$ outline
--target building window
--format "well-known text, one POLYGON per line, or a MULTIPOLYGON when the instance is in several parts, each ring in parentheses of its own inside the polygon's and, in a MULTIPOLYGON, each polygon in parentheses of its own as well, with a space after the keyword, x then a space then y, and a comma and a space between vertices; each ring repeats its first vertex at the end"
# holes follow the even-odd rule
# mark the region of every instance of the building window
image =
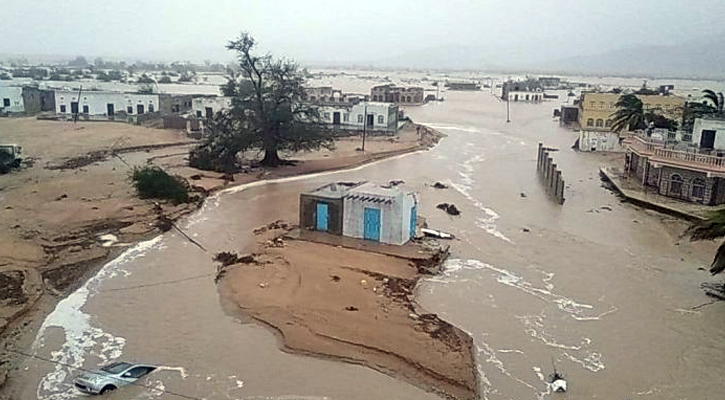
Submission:
POLYGON ((133 108, 132 106, 128 106, 127 109, 127 113, 129 114, 133 114, 133 108))
POLYGON ((668 195, 680 197, 682 193, 683 180, 681 176, 677 174, 673 174, 670 178, 668 195))
POLYGON ((409 96, 406 97, 408 103, 411 103, 411 97, 409 96))
POLYGON ((60 105, 60 112, 62 113, 66 113, 66 105, 60 105))
POLYGON ((595 106, 596 102, 594 101, 590 101, 590 106, 592 109, 596 107, 595 106))
POLYGON ((196 116, 200 118, 202 117, 202 111, 198 110, 196 112, 196 116))
POLYGON ((4 98, 3 101, 3 105, 4 107, 8 107, 12 104, 10 104, 10 99, 8 98, 4 98))
POLYGON ((384 124, 384 117, 383 115, 379 115, 378 118, 378 124, 384 124))
POLYGON ((345 122, 349 122, 349 115, 348 113, 344 113, 343 116, 343 121, 345 122))
POLYGON ((600 108, 603 109, 605 108, 605 104, 602 100, 602 102, 600 102, 600 108))
POLYGON ((315 96, 311 96, 310 99, 311 102, 315 102, 316 98, 315 96))
POLYGON ((148 109, 149 113, 153 113, 154 111, 154 106, 153 104, 149 104, 148 109))
POLYGON ((89 106, 87 105, 83 105, 83 114, 89 114, 89 106))
POLYGON ((589 127, 595 126, 594 125, 594 120, 593 118, 589 118, 588 120, 587 118, 587 123, 585 124, 589 127))
POLYGON ((324 118, 325 120, 329 120, 330 118, 330 114, 329 112, 325 112, 324 114, 324 118))
POLYGON ((703 179, 699 178, 695 178, 693 181, 692 186, 692 197, 694 198, 703 199, 705 195, 705 182, 703 179))
POLYGON ((603 119, 597 119, 596 122, 596 127, 602 127, 604 126, 604 122, 603 119))
POLYGON ((611 119, 607 119, 605 122, 605 127, 611 127, 612 123, 612 120, 611 119))
POLYGON ((362 114, 358 114, 358 123, 363 123, 363 116, 362 114))

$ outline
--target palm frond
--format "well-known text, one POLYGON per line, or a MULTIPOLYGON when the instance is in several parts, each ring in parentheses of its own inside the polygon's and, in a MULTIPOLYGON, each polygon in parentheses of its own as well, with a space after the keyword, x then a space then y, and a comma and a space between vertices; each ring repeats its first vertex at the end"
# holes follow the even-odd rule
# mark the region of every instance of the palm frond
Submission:
POLYGON ((725 269, 725 242, 719 246, 713 261, 710 268, 710 273, 713 275, 723 272, 725 269))

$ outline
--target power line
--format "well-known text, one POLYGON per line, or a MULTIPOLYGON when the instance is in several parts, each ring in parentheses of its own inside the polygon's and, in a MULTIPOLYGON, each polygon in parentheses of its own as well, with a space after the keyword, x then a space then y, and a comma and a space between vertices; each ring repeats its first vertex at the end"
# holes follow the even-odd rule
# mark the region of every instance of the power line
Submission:
POLYGON ((167 281, 163 281, 155 283, 133 286, 100 290, 97 292, 106 292, 121 291, 132 290, 142 288, 153 287, 167 285, 189 281, 207 277, 215 276, 215 273, 208 273, 195 276, 173 280, 167 281))
MULTIPOLYGON (((88 370, 81 367, 76 367, 69 364, 53 360, 40 356, 33 354, 29 354, 22 351, 10 349, 5 349, 6 351, 14 353, 31 358, 33 358, 53 364, 62 366, 84 372, 94 374, 98 374, 94 371, 88 370)), ((203 400, 202 398, 191 396, 176 392, 165 389, 161 389, 156 387, 147 386, 136 382, 128 382, 129 385, 140 387, 151 390, 158 391, 163 393, 187 399, 194 400, 203 400)))

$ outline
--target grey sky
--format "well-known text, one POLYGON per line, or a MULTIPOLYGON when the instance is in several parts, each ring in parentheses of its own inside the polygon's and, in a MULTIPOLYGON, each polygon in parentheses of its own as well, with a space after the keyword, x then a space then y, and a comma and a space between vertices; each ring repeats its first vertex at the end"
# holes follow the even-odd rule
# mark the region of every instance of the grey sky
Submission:
POLYGON ((674 0, 503 0, 453 1, 431 0, 401 1, 394 0, 336 1, 271 0, 263 1, 219 0, 196 1, 112 0, 0 0, 1 31, 0 36, 0 54, 36 54, 97 56, 151 60, 212 60, 227 61, 230 57, 222 46, 242 30, 251 32, 266 50, 302 61, 347 62, 375 61, 425 49, 446 46, 472 46, 509 54, 509 58, 526 53, 552 57, 594 53, 637 44, 670 44, 723 33, 721 17, 725 14, 725 0, 678 1, 674 0))

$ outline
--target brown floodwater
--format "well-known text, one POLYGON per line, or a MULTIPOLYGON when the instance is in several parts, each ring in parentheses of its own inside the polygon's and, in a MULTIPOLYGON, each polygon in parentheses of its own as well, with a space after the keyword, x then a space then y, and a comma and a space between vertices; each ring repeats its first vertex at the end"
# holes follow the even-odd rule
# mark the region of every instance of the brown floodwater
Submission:
POLYGON ((22 367, 23 398, 66 399, 81 397, 70 385, 78 367, 91 369, 111 359, 142 361, 166 366, 141 382, 150 388, 132 387, 118 391, 108 398, 138 399, 187 397, 214 399, 436 399, 434 395, 364 367, 280 352, 275 334, 264 327, 226 315, 213 279, 216 267, 210 258, 217 251, 245 252, 254 239, 252 230, 278 218, 296 222, 298 193, 334 180, 404 181, 421 194, 420 212, 431 226, 457 235, 444 274, 425 280, 418 289, 420 304, 470 333, 476 345, 482 397, 489 399, 712 399, 721 398, 722 360, 725 356, 725 302, 692 310, 694 306, 710 301, 698 287, 702 282, 717 280, 697 268, 707 266, 716 246, 679 240, 685 223, 623 203, 600 183, 597 167, 612 157, 572 152, 574 133, 560 128, 550 115, 558 103, 511 104, 511 123, 505 123, 506 105, 485 92, 447 92, 446 101, 406 110, 415 121, 427 124, 449 135, 436 148, 350 170, 237 187, 209 199, 204 208, 179 225, 207 250, 200 249, 174 231, 130 249, 56 307, 38 334, 33 351, 60 364, 29 360, 22 367), (535 174, 537 142, 561 149, 553 155, 567 183, 566 202, 559 206, 545 195, 535 174), (553 371, 553 365, 568 378, 570 391, 563 396, 548 393, 545 377, 553 371), (454 203, 463 213, 453 218, 434 207, 441 202, 454 203), (440 191, 429 186, 438 180, 451 186, 440 191))

